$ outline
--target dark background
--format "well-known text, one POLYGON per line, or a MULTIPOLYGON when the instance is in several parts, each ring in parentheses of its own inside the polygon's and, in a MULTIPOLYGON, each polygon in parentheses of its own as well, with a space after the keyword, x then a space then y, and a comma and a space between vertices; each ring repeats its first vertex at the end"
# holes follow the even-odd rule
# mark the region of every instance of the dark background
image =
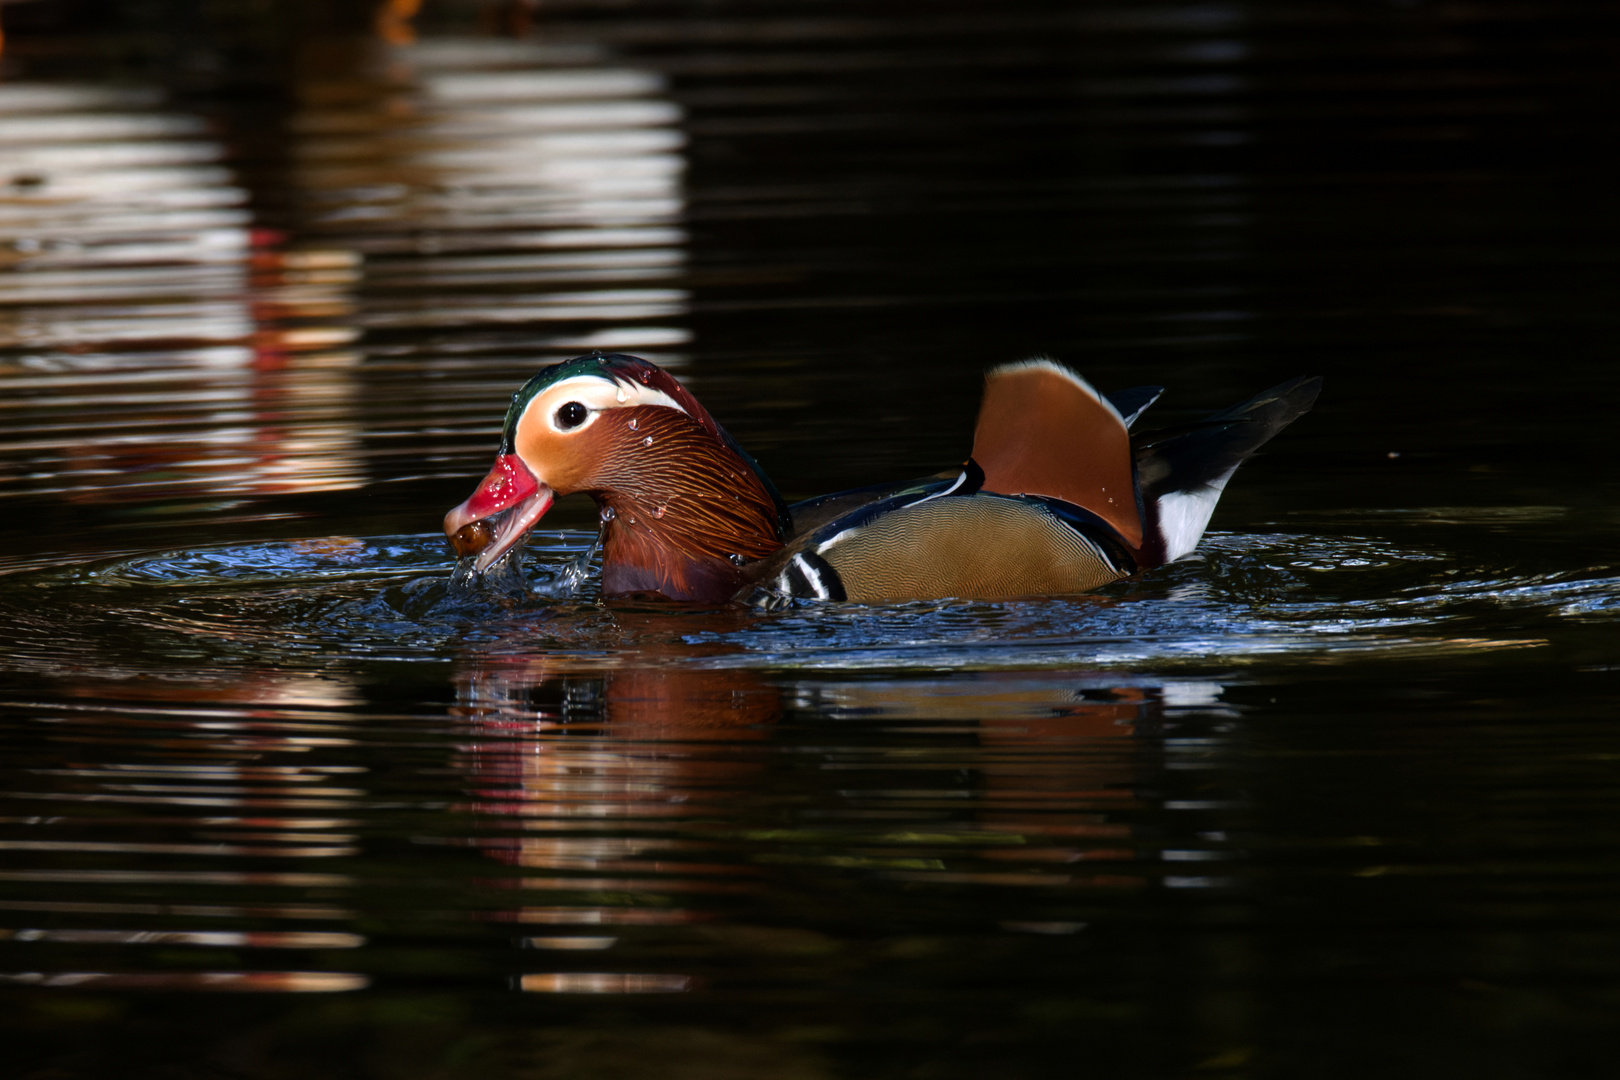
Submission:
MULTIPOLYGON (((1414 506, 1437 502, 1547 502, 1602 507, 1612 503, 1616 237, 1617 14, 1609 4, 1296 3, 1187 6, 999 4, 548 4, 538 7, 429 3, 410 25, 423 34, 472 32, 594 42, 668 77, 687 132, 690 319, 704 398, 794 498, 958 460, 984 366, 1037 352, 1059 356, 1105 387, 1156 381, 1173 390, 1159 408, 1166 421, 1229 402, 1296 373, 1324 373, 1330 387, 1316 413, 1265 466, 1299 505, 1414 506)), ((288 181, 286 126, 312 70, 341 66, 373 32, 369 4, 8 4, 8 72, 158 82, 216 126, 260 226, 288 231, 293 245, 337 240, 288 181)), ((460 497, 455 481, 426 488, 401 482, 366 493, 378 514, 460 497)), ((409 413, 410 386, 395 382, 370 393, 386 421, 409 413)), ((454 446, 467 478, 480 473, 487 450, 454 446)), ((409 474, 405 462, 367 463, 380 480, 409 474)), ((499 409, 468 404, 492 434, 499 409)), ((402 344, 373 328, 365 345, 402 344)))
MULTIPOLYGON (((0 940, 0 976, 110 970, 158 980, 132 989, 5 984, 6 1051, 23 1077, 849 1077, 1602 1075, 1614 1060, 1620 984, 1615 404, 1620 271, 1620 7, 1612 3, 1322 3, 428 3, 410 19, 347 3, 39 3, 1 6, 0 90, 33 83, 157 92, 125 110, 197 120, 239 195, 252 244, 220 286, 252 319, 220 371, 174 360, 205 340, 134 335, 169 300, 140 290, 189 268, 176 261, 137 265, 123 338, 107 326, 107 282, 71 265, 54 295, 25 247, 0 234, 0 687, 1 841, 0 892, 1 929, 345 929, 368 942, 352 952, 0 940), (474 280, 427 267, 530 253, 488 215, 415 217, 409 199, 447 198, 366 126, 431 112, 409 46, 460 38, 600 50, 599 62, 662 75, 684 137, 680 261, 654 284, 686 293, 680 313, 624 320, 691 332, 672 354, 681 376, 792 498, 939 469, 962 458, 984 367, 1042 351, 1104 387, 1168 386, 1151 416, 1173 424, 1300 373, 1327 377, 1320 404, 1237 476, 1205 555, 1087 602, 795 612, 776 621, 562 602, 449 631, 384 592, 445 577, 432 534, 488 467, 507 394, 603 321, 531 318, 534 297, 570 287, 523 268, 474 280), (194 806, 103 802, 123 767, 199 762, 250 772, 259 764, 346 768, 357 854, 336 860, 77 848, 59 842, 222 844, 194 806), (557 928, 498 921, 557 892, 516 887, 520 875, 620 873, 662 884, 746 880, 758 893, 678 893, 693 925, 615 928, 623 947, 580 963, 706 973, 706 992, 665 997, 514 994, 511 979, 555 960, 518 942, 557 928), (198 994, 190 974, 276 965, 363 973, 368 990, 334 995, 198 994), (361 253, 360 269, 304 308, 276 306, 285 252, 361 253), (199 868, 347 873, 342 890, 170 882, 161 874, 199 868), (552 839, 629 844, 625 869, 520 864, 552 839), (621 823, 594 832, 547 803, 526 819, 512 809, 594 782, 621 823), (940 830, 1020 828, 1047 823, 1014 857, 941 846, 940 830), (255 469, 325 456, 341 484, 263 483, 255 469), (311 153, 340 154, 351 140, 377 174, 316 183, 311 153), (1005 884, 1007 873, 1137 880, 1139 891, 1005 884), (75 913, 59 903, 230 908, 236 915, 75 913), (406 210, 372 219, 359 189, 393 180, 406 210), (329 925, 265 914, 287 900, 349 911, 329 925), (299 354, 277 334, 336 329, 347 343, 299 354), (641 789, 680 803, 685 818, 637 817, 641 789), (742 716, 736 730, 681 724, 684 710, 742 716), (82 331, 45 346, 25 333, 54 320, 82 331), (321 556, 357 550, 370 562, 343 578, 321 556), (319 453, 295 441, 328 426, 346 439, 319 453), (309 132, 348 115, 359 127, 320 141, 309 132), (1237 885, 1168 887, 1205 870, 1237 885)), ((19 241, 53 182, 6 161, 58 135, 0 126, 0 205, 19 241)), ((547 526, 588 528, 589 504, 557 508, 547 526)))

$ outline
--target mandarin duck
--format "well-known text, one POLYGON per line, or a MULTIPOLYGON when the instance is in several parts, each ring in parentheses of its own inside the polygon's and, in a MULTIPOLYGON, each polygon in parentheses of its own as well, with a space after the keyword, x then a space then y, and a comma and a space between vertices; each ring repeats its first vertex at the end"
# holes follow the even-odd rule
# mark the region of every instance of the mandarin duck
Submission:
POLYGON ((1162 391, 1149 386, 1102 395, 1071 370, 1045 358, 1003 365, 988 372, 970 455, 962 467, 929 477, 841 492, 787 505, 761 468, 672 375, 634 356, 591 354, 544 368, 512 396, 494 466, 469 499, 446 514, 443 528, 460 556, 475 555, 479 573, 515 547, 560 496, 584 491, 600 508, 604 595, 645 594, 704 603, 738 601, 771 608, 794 600, 887 601, 952 597, 986 599, 1084 592, 1181 558, 1194 550, 1231 475, 1248 456, 1313 405, 1321 379, 1296 378, 1190 426, 1133 436, 1129 428, 1162 391))

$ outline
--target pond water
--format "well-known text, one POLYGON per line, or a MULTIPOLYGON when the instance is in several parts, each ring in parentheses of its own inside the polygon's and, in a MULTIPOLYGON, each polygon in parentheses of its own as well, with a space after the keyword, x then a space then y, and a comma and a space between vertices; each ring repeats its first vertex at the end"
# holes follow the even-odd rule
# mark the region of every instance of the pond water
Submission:
POLYGON ((0 997, 9 1077, 1031 1077, 1086 1069, 1104 1076, 1602 1076, 1620 1036, 1620 523, 1615 447, 1620 19, 1604 4, 1017 4, 527 5, 118 5, 81 1, 0 9, 0 997), (1088 596, 992 603, 808 605, 777 613, 602 599, 594 581, 590 503, 564 500, 529 541, 522 569, 478 589, 457 588, 438 520, 489 468, 507 396, 541 365, 598 347, 637 353, 675 370, 792 498, 949 467, 964 456, 984 367, 1044 352, 1108 388, 1164 383, 1156 419, 1174 424, 1300 373, 1327 377, 1319 404, 1238 474, 1195 556, 1088 596))

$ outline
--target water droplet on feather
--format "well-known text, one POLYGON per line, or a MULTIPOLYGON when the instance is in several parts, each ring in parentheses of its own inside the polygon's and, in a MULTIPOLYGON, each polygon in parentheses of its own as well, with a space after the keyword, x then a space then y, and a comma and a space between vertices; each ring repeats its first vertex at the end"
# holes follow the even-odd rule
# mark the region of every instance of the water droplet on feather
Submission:
POLYGON ((653 438, 649 435, 643 439, 643 445, 650 447, 653 443, 653 438))

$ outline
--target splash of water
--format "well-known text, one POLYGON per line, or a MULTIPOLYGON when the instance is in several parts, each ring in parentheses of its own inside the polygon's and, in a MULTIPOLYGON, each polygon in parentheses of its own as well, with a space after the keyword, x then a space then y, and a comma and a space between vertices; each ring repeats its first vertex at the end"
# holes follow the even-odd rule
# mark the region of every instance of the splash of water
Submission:
POLYGON ((590 577, 594 561, 601 547, 603 535, 599 532, 586 550, 561 564, 560 568, 550 579, 535 583, 534 592, 540 595, 559 598, 572 598, 579 594, 590 577))
POLYGON ((490 596, 517 600, 541 597, 556 599, 572 599, 580 593, 589 579, 594 560, 602 545, 599 532, 586 550, 559 564, 547 564, 540 574, 532 578, 524 571, 523 554, 526 538, 521 539, 508 551, 481 573, 476 569, 474 556, 465 556, 458 560, 451 574, 446 595, 452 602, 490 596))

